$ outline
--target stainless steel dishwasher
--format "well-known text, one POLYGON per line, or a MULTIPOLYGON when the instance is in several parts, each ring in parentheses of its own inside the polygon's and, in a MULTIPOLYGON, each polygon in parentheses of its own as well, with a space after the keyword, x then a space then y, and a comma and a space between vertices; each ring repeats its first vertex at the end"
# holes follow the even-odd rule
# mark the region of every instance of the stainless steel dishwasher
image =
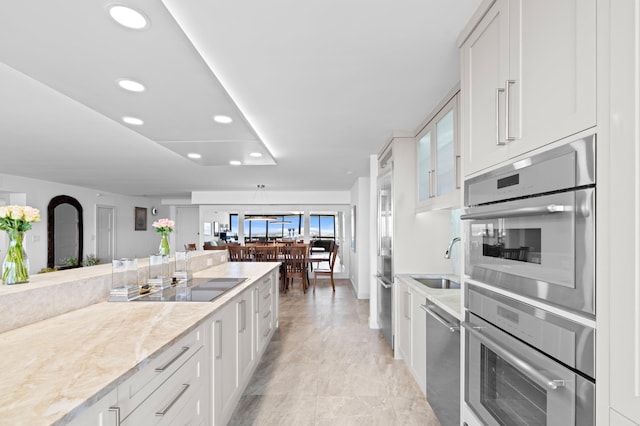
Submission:
POLYGON ((428 300, 420 307, 427 312, 426 329, 426 335, 427 343, 426 348, 427 374, 426 381, 427 399, 439 420, 442 426, 460 425, 460 417, 460 321, 428 300))

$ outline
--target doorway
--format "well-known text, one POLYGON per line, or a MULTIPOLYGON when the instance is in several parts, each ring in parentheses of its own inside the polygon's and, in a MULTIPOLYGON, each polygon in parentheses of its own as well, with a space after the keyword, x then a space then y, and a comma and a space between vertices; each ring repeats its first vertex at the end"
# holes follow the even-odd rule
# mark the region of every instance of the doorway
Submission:
POLYGON ((97 205, 96 208, 96 257, 100 260, 100 264, 109 263, 115 258, 115 208, 112 206, 97 205))
POLYGON ((184 250, 185 244, 189 244, 196 243, 198 248, 200 246, 199 235, 199 207, 186 206, 176 207, 175 242, 175 250, 180 251, 184 250))

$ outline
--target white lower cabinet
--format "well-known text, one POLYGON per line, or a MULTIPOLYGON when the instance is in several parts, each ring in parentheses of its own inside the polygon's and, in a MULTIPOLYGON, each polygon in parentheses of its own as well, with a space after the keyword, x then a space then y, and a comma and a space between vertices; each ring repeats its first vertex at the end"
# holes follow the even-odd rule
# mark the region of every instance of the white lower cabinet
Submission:
POLYGON ((235 408, 238 385, 237 374, 237 345, 236 340, 237 332, 236 325, 237 321, 236 306, 235 302, 230 302, 219 310, 215 315, 211 323, 212 331, 212 408, 213 424, 221 425, 226 423, 233 413, 235 408))
POLYGON ((209 400, 206 372, 207 358, 205 349, 201 348, 170 377, 127 417, 120 423, 124 426, 132 425, 168 425, 176 423, 185 424, 199 424, 208 420, 208 411, 206 407, 209 400))
POLYGON ((426 394, 426 312, 419 306, 425 303, 427 295, 401 280, 397 279, 396 292, 397 290, 396 307, 397 332, 395 342, 395 348, 397 352, 397 357, 403 359, 423 393, 426 394))
POLYGON ((277 312, 278 286, 277 272, 268 274, 238 295, 217 311, 210 322, 212 341, 211 349, 212 369, 212 416, 214 425, 224 425, 228 423, 267 345, 270 340, 277 325, 272 315, 277 312))
POLYGON ((411 311, 412 309, 412 328, 411 333, 412 339, 411 370, 415 379, 424 395, 426 396, 426 367, 426 350, 428 342, 426 336, 426 313, 421 307, 426 301, 427 295, 415 289, 411 288, 412 298, 411 311))
POLYGON ((248 380, 251 374, 254 359, 255 359, 253 334, 254 332, 253 307, 255 287, 246 290, 235 298, 237 318, 238 370, 238 384, 244 389, 244 381, 248 380))
POLYGON ((256 353, 260 355, 266 348, 272 331, 275 325, 274 322, 274 281, 272 276, 264 278, 256 287, 255 292, 255 300, 254 304, 255 312, 255 332, 256 353))
POLYGON ((82 412, 69 423, 71 425, 84 426, 97 425, 95 426, 120 425, 120 410, 117 406, 118 402, 117 397, 117 389, 114 389, 86 410, 82 412))
POLYGON ((277 319, 279 304, 278 273, 275 269, 235 296, 187 335, 181 338, 171 347, 149 362, 142 369, 71 420, 70 424, 82 426, 93 425, 154 425, 177 424, 200 425, 224 425, 228 423, 260 359, 278 324, 277 319))
POLYGON ((408 285, 401 280, 397 280, 396 289, 395 305, 396 331, 394 343, 397 358, 404 359, 406 364, 410 367, 411 361, 411 318, 412 314, 411 309, 411 294, 408 285))

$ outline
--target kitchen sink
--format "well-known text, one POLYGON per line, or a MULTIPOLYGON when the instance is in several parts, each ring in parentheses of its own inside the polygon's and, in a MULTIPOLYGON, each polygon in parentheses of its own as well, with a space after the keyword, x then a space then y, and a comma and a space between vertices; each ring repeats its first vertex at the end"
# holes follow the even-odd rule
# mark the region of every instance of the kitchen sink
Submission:
POLYGON ((417 276, 409 276, 414 280, 430 288, 439 289, 460 289, 460 284, 446 277, 440 276, 430 276, 421 275, 417 276))

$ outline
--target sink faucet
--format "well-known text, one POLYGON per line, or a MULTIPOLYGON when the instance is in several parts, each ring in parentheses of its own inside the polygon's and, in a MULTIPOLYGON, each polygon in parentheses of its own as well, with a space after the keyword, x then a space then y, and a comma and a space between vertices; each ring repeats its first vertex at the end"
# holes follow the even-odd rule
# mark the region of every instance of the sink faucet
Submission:
POLYGON ((444 256, 446 259, 450 259, 451 255, 451 252, 453 245, 461 240, 460 237, 454 237, 451 241, 446 251, 444 256))

